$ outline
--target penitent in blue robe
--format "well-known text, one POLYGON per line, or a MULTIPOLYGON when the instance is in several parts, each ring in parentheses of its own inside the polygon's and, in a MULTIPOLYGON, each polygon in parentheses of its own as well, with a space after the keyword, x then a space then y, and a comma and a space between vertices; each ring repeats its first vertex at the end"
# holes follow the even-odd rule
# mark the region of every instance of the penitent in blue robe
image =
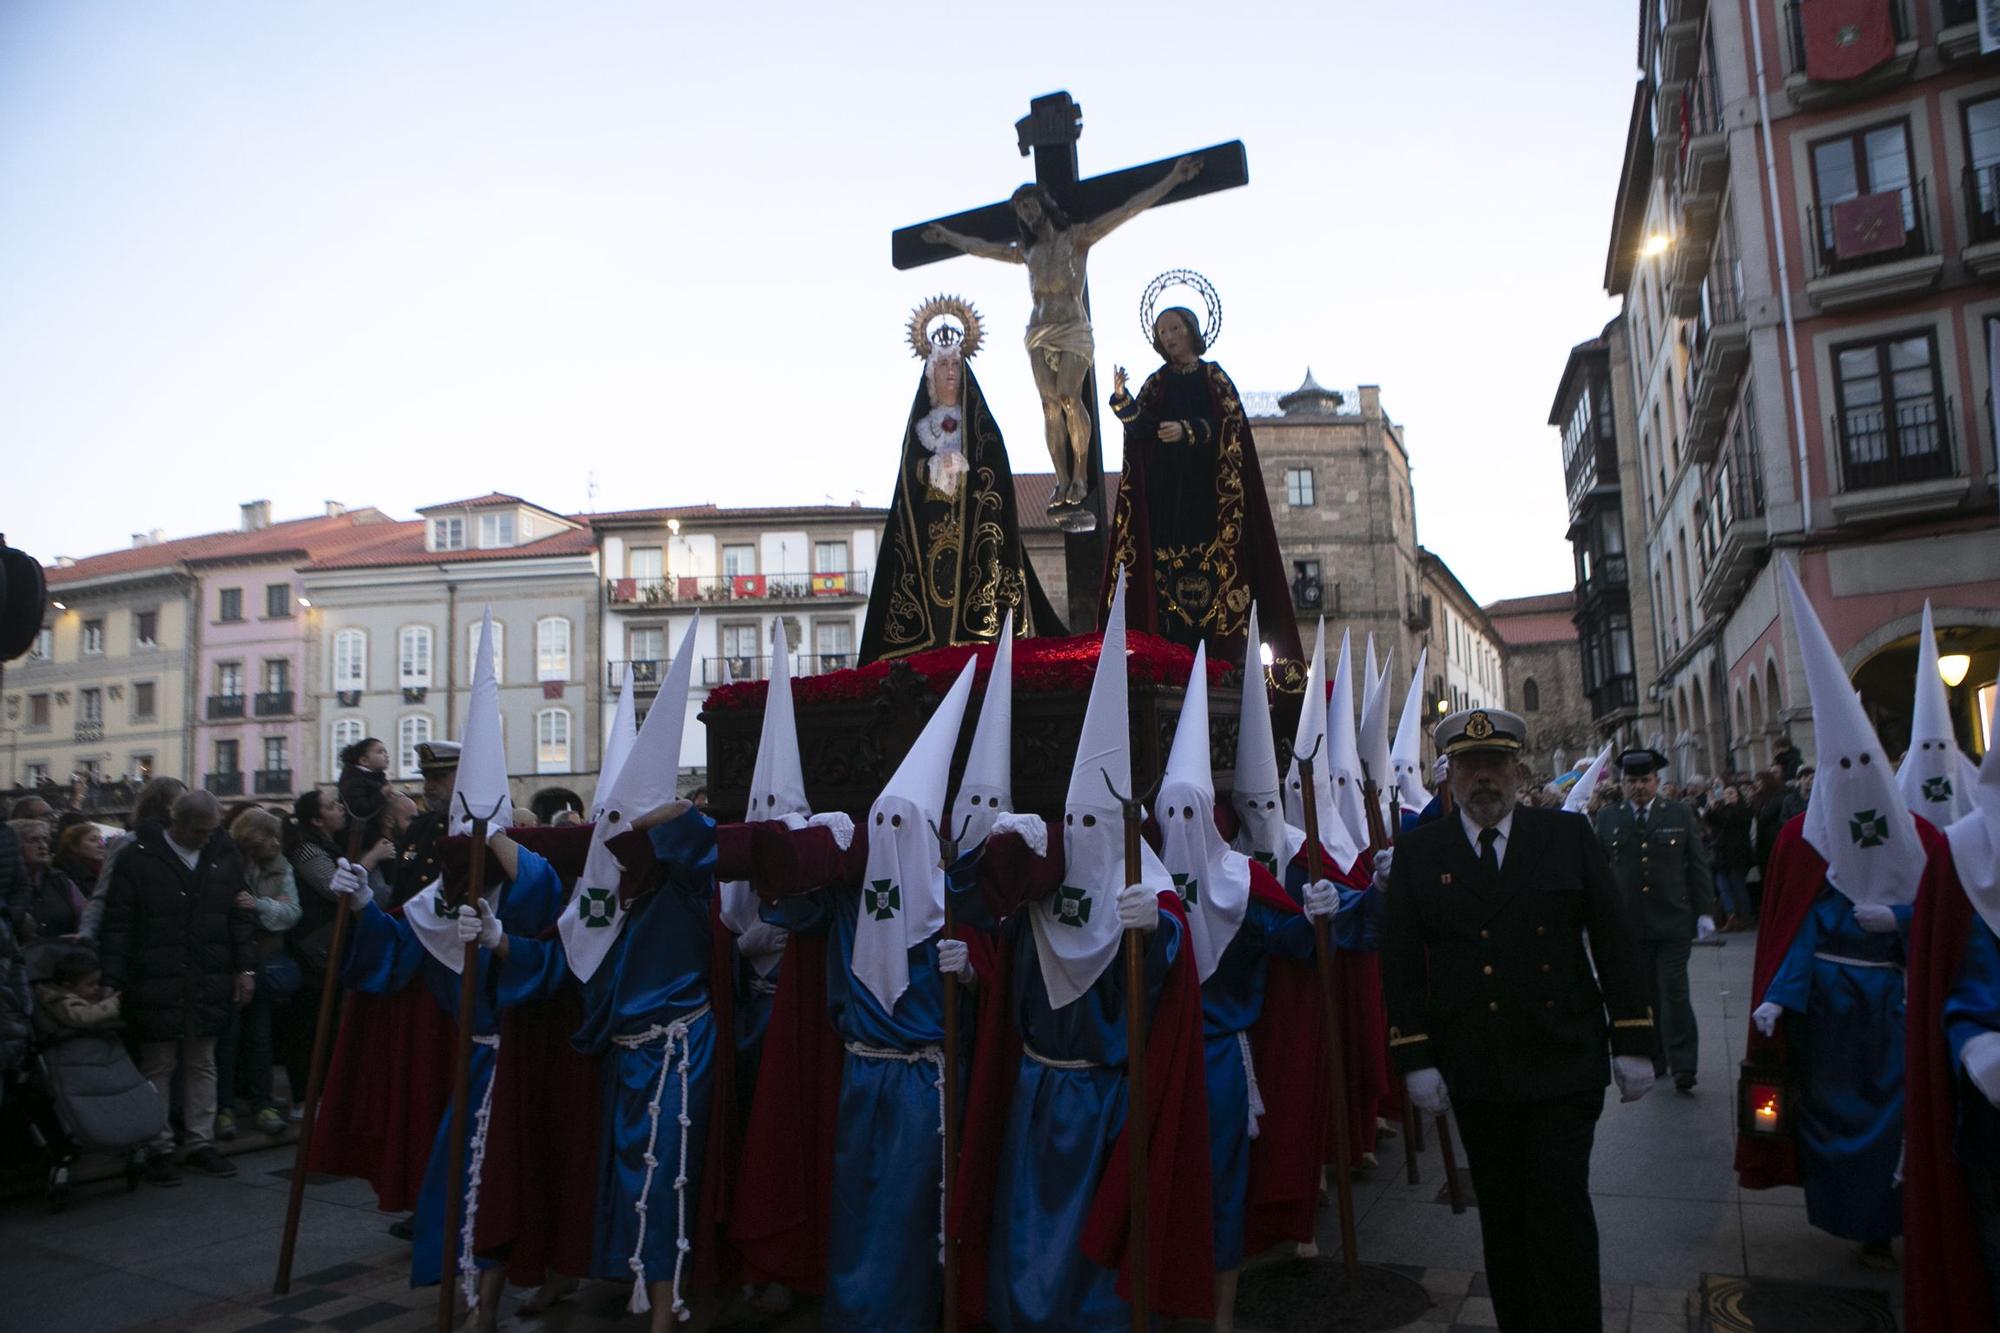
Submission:
POLYGON ((1789 1044, 1802 1092, 1796 1136, 1809 1223, 1836 1236, 1863 1242, 1886 1241, 1901 1234, 1901 1188, 1896 1179, 1903 1139, 1905 1016, 1904 943, 1912 909, 1896 906, 1897 932, 1868 932, 1854 922, 1852 902, 1824 883, 1763 997, 1804 1019, 1792 1027, 1789 1044))
POLYGON ((1314 931, 1304 915, 1284 913, 1251 896, 1241 925, 1202 987, 1206 1085, 1208 1097, 1213 1203, 1215 1265, 1222 1272, 1241 1266, 1250 1151, 1248 1032, 1262 1014, 1270 955, 1303 960, 1314 953, 1314 931))
MULTIPOLYGON (((582 1053, 602 1056, 603 1106, 598 1139, 597 1199, 593 1230, 592 1274, 602 1279, 672 1282, 677 1276, 678 1240, 691 1237, 696 1224, 712 1099, 716 1029, 709 996, 710 907, 715 853, 715 824, 692 808, 648 833, 655 856, 667 873, 657 889, 631 901, 621 935, 583 990, 585 1019, 571 1043, 582 1053), (686 1019, 685 1040, 667 1029, 686 1019)), ((547 971, 551 956, 562 967, 560 937, 518 945, 509 964, 536 976, 547 971)))
MULTIPOLYGON (((461 977, 429 954, 405 919, 391 916, 372 902, 355 917, 353 936, 341 969, 342 985, 362 993, 380 995, 398 992, 420 978, 440 1008, 456 1022, 461 977)), ((479 974, 472 1031, 477 1039, 472 1049, 469 1106, 475 1110, 484 1102, 494 1071, 500 1011, 547 994, 547 979, 492 968, 489 953, 478 953, 479 974)), ((519 848, 516 877, 500 892, 495 913, 514 948, 529 942, 521 937, 540 933, 553 922, 562 901, 562 883, 546 859, 519 848)), ((437 1128, 413 1220, 412 1286, 436 1284, 441 1272, 441 1239, 453 1117, 449 1105, 437 1128)), ((467 1195, 471 1194, 471 1124, 457 1130, 466 1143, 467 1195)), ((405 913, 427 910, 420 898, 407 904, 405 913)), ((463 1201, 459 1213, 462 1223, 469 1210, 463 1201)))
POLYGON ((1941 1014, 1954 1077, 1954 1152, 1963 1165, 1974 1231, 1978 1239, 1993 1307, 2000 1310, 2000 1113, 1966 1076, 1961 1056, 1967 1042, 1986 1033, 2000 1031, 2000 940, 1980 915, 1972 913, 1963 956, 1941 1014))
MULTIPOLYGON (((1003 924, 988 919, 977 891, 953 895, 962 920, 979 928, 1012 931, 1012 970, 1007 1001, 1024 1047, 996 1173, 987 1318, 1000 1333, 1078 1333, 1123 1330, 1131 1323, 1129 1305, 1115 1293, 1116 1273, 1087 1259, 1080 1242, 1094 1196, 1125 1122, 1127 1105, 1124 969, 1117 954, 1088 992, 1060 1010, 1051 1007, 1027 910, 1015 913, 1003 924), (1030 1051, 1057 1062, 1078 1062, 1078 1068, 1057 1068, 1032 1058, 1030 1051)), ((1147 1028, 1167 972, 1186 944, 1180 920, 1164 910, 1145 951, 1147 1028)))
MULTIPOLYGON (((842 1333, 917 1333, 937 1327, 941 1298, 943 1005, 936 936, 908 949, 908 987, 888 1012, 852 971, 860 886, 822 889, 763 908, 766 918, 800 934, 830 936, 827 957, 828 1017, 847 1047, 836 1118, 827 1286, 821 1323, 842 1333)), ((951 868, 952 883, 967 882, 977 863, 968 855, 951 868)), ((972 1005, 961 1006, 962 1050, 970 1051, 972 1005)))

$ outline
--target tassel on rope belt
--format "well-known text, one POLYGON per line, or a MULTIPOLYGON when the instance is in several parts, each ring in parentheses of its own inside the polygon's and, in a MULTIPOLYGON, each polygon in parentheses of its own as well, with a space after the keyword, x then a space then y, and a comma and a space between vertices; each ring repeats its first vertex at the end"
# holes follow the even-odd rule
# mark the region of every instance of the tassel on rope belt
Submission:
POLYGON ((668 1024, 655 1024, 640 1033, 612 1037, 613 1046, 636 1051, 662 1042, 662 1067, 648 1104, 649 1134, 643 1157, 645 1168, 641 1189, 635 1204, 637 1234, 629 1265, 636 1279, 628 1307, 631 1313, 647 1313, 651 1308, 645 1274, 643 1251, 648 1221, 648 1201, 658 1160, 655 1153, 667 1078, 677 1070, 680 1084, 679 1141, 678 1165, 674 1185, 677 1215, 676 1252, 673 1273, 673 1312, 679 1322, 691 1318, 684 1299, 682 1273, 691 1244, 687 1235, 685 1199, 688 1139, 691 1122, 688 1105, 691 1053, 690 1029, 694 1023, 709 1012, 710 1004, 706 1002, 668 1024))
MULTIPOLYGON (((481 1182, 498 1068, 488 1079, 474 1117, 465 1190, 465 1205, 461 1228, 458 1269, 461 1291, 469 1311, 478 1308, 478 1286, 474 1240, 481 1182)), ((501 1041, 498 1034, 475 1034, 472 1038, 473 1044, 497 1051, 501 1041)))
POLYGON ((936 1069, 935 1088, 938 1094, 940 1150, 939 1205, 939 1262, 944 1262, 946 1240, 945 1195, 945 1176, 949 1169, 949 1163, 943 1151, 946 1134, 945 1067, 942 1049, 938 1044, 927 1044, 910 1050, 876 1047, 857 1041, 847 1041, 845 1045, 846 1052, 863 1058, 898 1062, 908 1064, 931 1063, 936 1069))
POLYGON ((1893 960, 1884 960, 1862 959, 1822 952, 1815 952, 1813 956, 1817 960, 1839 965, 1863 968, 1890 969, 1902 970, 1904 965, 1893 960))

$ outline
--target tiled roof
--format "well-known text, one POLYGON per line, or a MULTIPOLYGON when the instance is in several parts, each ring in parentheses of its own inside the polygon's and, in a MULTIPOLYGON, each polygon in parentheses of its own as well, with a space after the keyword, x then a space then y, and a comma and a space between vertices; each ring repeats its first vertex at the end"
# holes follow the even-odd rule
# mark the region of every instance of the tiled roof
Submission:
POLYGON ((513 558, 539 558, 587 553, 595 549, 595 534, 587 527, 565 529, 537 540, 510 547, 436 551, 426 550, 426 522, 415 521, 393 525, 396 531, 380 541, 313 562, 304 568, 314 571, 405 566, 421 564, 460 563, 513 558))
POLYGON ((886 513, 885 508, 853 504, 746 507, 720 506, 706 502, 695 505, 616 511, 576 516, 576 521, 601 526, 639 524, 664 524, 667 520, 677 518, 684 520, 694 518, 723 523, 792 518, 852 516, 878 519, 886 513))
POLYGON ((1510 646, 1576 641, 1579 632, 1571 618, 1575 603, 1573 590, 1497 601, 1483 608, 1498 635, 1510 646))
POLYGON ((543 508, 516 496, 495 492, 479 497, 420 507, 416 512, 422 514, 444 509, 459 509, 505 505, 526 505, 539 509, 543 508))
MULTIPOLYGON (((1048 519, 1046 511, 1055 487, 1054 472, 1017 473, 1013 475, 1018 525, 1023 530, 1055 531, 1055 525, 1048 519)), ((1107 484, 1113 484, 1111 478, 1107 475, 1107 484)))
POLYGON ((189 564, 253 558, 294 551, 313 559, 323 550, 344 549, 352 544, 375 541, 375 534, 392 526, 378 510, 366 507, 337 516, 319 516, 275 523, 255 531, 226 530, 108 552, 46 569, 50 587, 73 585, 114 576, 175 569, 189 564))

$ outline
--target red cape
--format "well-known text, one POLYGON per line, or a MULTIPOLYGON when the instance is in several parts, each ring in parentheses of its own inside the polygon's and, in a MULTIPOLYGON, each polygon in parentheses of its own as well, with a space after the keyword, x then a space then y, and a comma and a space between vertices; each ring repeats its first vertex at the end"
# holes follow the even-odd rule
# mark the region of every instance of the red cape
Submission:
POLYGON ((1987 928, 1974 912, 1960 884, 1945 840, 1919 819, 1930 860, 1915 904, 1907 981, 1906 1088, 1904 1190, 1906 1326, 1932 1333, 1984 1333, 1995 1326, 1964 1183, 1964 1169, 1952 1150, 1956 1116, 1954 1076, 1941 1013, 1958 971, 1969 931, 1987 928))
MULTIPOLYGON (((1213 1227, 1206 1088, 1199 984, 1191 950, 1183 947, 1163 983, 1147 1039, 1145 1091, 1148 1111, 1149 1291, 1155 1314, 1211 1320, 1214 1306, 1213 1227)), ((1004 991, 979 1009, 979 1037, 969 1087, 950 1234, 961 1250, 961 1314, 973 1322, 985 1318, 987 1257, 999 1153, 1020 1059, 1020 1041, 1004 991)), ((1117 1291, 1130 1299, 1128 1238, 1129 1174, 1126 1139, 1120 1135, 1093 1196, 1081 1243, 1087 1258, 1118 1270, 1117 1291)), ((1063 868, 1058 830, 1052 828, 1048 857, 1033 857, 1012 833, 989 837, 981 869, 981 888, 1015 908, 1054 889, 1063 868)), ((1001 937, 994 986, 1010 986, 1017 931, 1001 937)), ((1187 926, 1177 893, 1162 892, 1161 907, 1187 926)))
MULTIPOLYGON (((1314 962, 1273 957, 1269 959, 1264 1006, 1250 1033, 1258 1086, 1266 1108, 1257 1138, 1251 1141, 1245 1216, 1244 1253, 1246 1259, 1282 1242, 1301 1242, 1313 1240, 1328 1097, 1322 1013, 1314 962)), ((1301 910, 1260 863, 1252 862, 1251 894, 1259 902, 1286 915, 1297 916, 1301 910)))
POLYGON ((383 1211, 402 1212, 414 1209, 438 1125, 451 1101, 451 1046, 456 1029, 421 987, 410 987, 391 995, 348 994, 334 1001, 343 1006, 318 1109, 308 1163, 309 1172, 367 1179, 383 1211))

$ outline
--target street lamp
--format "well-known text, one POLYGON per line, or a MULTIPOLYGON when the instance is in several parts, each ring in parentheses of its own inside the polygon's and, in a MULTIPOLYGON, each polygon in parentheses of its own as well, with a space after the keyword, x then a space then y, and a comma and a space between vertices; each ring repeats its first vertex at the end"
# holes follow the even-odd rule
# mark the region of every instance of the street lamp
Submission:
POLYGON ((1670 236, 1663 232, 1655 232, 1644 239, 1640 251, 1641 258, 1651 258, 1662 255, 1672 244, 1670 236))
POLYGON ((1949 688, 1956 688, 1963 682, 1969 670, 1970 664, 1970 655, 1962 653, 1951 653, 1939 656, 1937 660, 1937 670, 1944 684, 1949 688))

